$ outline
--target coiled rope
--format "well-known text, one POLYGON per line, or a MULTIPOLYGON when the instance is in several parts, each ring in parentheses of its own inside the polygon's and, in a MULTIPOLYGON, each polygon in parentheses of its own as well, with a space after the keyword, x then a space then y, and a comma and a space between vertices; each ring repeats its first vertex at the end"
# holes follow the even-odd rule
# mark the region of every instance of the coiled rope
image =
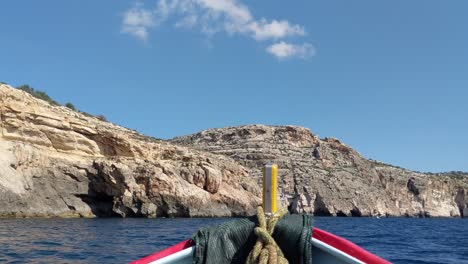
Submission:
POLYGON ((283 253, 272 236, 272 234, 279 219, 280 219, 289 212, 285 209, 280 210, 279 212, 268 217, 266 217, 263 209, 260 205, 257 209, 257 217, 259 222, 259 226, 254 229, 254 231, 258 238, 254 246, 247 259, 246 264, 288 264, 288 260, 285 258, 283 253))

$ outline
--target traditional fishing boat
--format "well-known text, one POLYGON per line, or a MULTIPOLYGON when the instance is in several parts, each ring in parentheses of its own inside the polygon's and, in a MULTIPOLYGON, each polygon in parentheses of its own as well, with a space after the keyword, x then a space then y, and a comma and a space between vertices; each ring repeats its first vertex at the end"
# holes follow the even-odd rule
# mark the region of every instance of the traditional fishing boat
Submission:
POLYGON ((369 252, 355 244, 345 239, 320 229, 311 226, 312 222, 310 216, 302 215, 280 215, 277 209, 277 165, 265 165, 263 179, 263 205, 257 212, 257 218, 248 220, 244 219, 231 222, 221 226, 199 231, 193 238, 156 253, 135 261, 131 264, 170 264, 211 263, 215 264, 232 263, 259 263, 262 257, 264 263, 298 263, 331 264, 360 263, 385 264, 389 262, 369 252))

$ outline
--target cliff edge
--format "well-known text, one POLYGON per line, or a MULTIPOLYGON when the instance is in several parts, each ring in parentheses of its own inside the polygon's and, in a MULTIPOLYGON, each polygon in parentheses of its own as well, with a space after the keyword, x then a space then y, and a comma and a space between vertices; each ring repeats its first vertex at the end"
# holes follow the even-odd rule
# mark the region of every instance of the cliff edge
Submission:
POLYGON ((106 216, 137 217, 211 217, 252 215, 260 201, 261 168, 265 163, 274 162, 279 165, 281 203, 293 212, 330 216, 408 216, 431 217, 468 217, 468 176, 464 174, 445 174, 435 175, 416 172, 367 159, 337 139, 331 138, 321 139, 306 128, 293 126, 274 126, 254 125, 206 130, 196 134, 175 138, 169 141, 158 140, 65 107, 53 105, 5 84, 0 84, 0 217, 83 217, 106 216))
POLYGON ((248 126, 232 127, 206 130, 192 135, 175 138, 170 142, 231 157, 250 169, 250 174, 260 185, 261 177, 261 165, 271 161, 279 165, 279 182, 281 199, 284 206, 288 206, 290 211, 310 213, 327 216, 382 216, 451 217, 468 216, 468 174, 457 178, 446 175, 431 175, 408 170, 366 159, 357 152, 337 139, 331 138, 321 139, 305 128, 293 126, 279 126, 249 125, 248 126))
POLYGON ((0 217, 42 217, 145 216, 149 217, 166 216, 188 216, 192 217, 231 216, 253 214, 256 206, 260 203, 258 186, 249 176, 248 170, 230 158, 172 144, 146 137, 136 132, 60 106, 55 106, 33 97, 29 94, 4 84, 0 84, 0 217))

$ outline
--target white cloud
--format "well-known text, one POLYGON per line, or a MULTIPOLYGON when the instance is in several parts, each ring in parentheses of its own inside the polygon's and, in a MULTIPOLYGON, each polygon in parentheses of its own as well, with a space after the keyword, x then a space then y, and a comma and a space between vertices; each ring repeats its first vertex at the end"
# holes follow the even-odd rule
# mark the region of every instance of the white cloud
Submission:
POLYGON ((257 40, 277 39, 289 36, 304 36, 305 32, 304 28, 298 25, 293 25, 286 20, 278 21, 273 19, 270 23, 264 18, 257 20, 254 18, 247 6, 234 0, 177 0, 180 2, 188 1, 196 4, 192 5, 195 10, 198 6, 202 10, 198 10, 198 12, 204 14, 206 19, 201 23, 203 28, 211 27, 213 30, 209 31, 224 31, 230 34, 242 34, 247 35, 257 40))
POLYGON ((287 21, 284 20, 280 21, 274 20, 269 23, 264 19, 263 19, 258 22, 256 21, 250 23, 249 27, 253 33, 253 37, 258 40, 263 40, 271 38, 276 39, 282 38, 288 36, 302 36, 307 35, 303 27, 299 25, 292 25, 287 21))
POLYGON ((283 59, 297 57, 297 58, 306 59, 314 55, 316 51, 314 47, 309 43, 305 43, 300 45, 292 44, 282 41, 277 43, 276 43, 267 47, 266 51, 271 54, 280 59, 283 59))
MULTIPOLYGON (((125 13, 122 25, 122 32, 130 34, 144 41, 148 38, 150 28, 156 27, 164 22, 169 21, 177 28, 190 28, 200 30, 203 34, 211 35, 222 32, 232 35, 244 35, 257 41, 280 40, 285 38, 298 37, 302 37, 307 35, 306 31, 303 26, 292 23, 286 20, 268 20, 264 18, 257 19, 253 16, 248 7, 238 0, 157 0, 156 4, 154 8, 145 8, 139 4, 130 9, 125 13)), ((310 56, 313 52, 313 47, 309 44, 296 45, 283 42, 279 42, 268 47, 267 51, 279 58, 292 57, 298 57, 305 58, 310 56)))
POLYGON ((122 32, 130 34, 142 40, 146 41, 148 37, 148 29, 155 25, 154 14, 150 11, 146 10, 140 6, 136 6, 125 12, 122 24, 122 32))
POLYGON ((205 8, 210 12, 214 12, 221 15, 225 15, 227 19, 233 22, 238 23, 247 23, 253 19, 251 14, 249 10, 245 5, 238 3, 234 0, 194 0, 194 2, 205 8))
POLYGON ((194 15, 189 15, 185 17, 176 22, 175 25, 177 27, 187 28, 191 28, 195 26, 197 24, 198 20, 198 16, 194 15))

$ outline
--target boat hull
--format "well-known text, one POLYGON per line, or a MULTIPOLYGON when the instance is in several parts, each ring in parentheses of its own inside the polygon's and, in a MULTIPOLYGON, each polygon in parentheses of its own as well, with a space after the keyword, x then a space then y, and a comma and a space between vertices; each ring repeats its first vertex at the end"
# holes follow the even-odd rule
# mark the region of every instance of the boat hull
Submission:
MULTIPOLYGON (((332 263, 336 264, 355 263, 366 263, 385 264, 391 263, 371 253, 351 242, 345 239, 325 231, 315 227, 313 231, 312 246, 313 244, 312 253, 313 263, 332 263)), ((132 262, 132 264, 188 264, 193 263, 192 257, 194 248, 194 241, 190 240, 186 240, 176 245, 136 261, 132 262)))

